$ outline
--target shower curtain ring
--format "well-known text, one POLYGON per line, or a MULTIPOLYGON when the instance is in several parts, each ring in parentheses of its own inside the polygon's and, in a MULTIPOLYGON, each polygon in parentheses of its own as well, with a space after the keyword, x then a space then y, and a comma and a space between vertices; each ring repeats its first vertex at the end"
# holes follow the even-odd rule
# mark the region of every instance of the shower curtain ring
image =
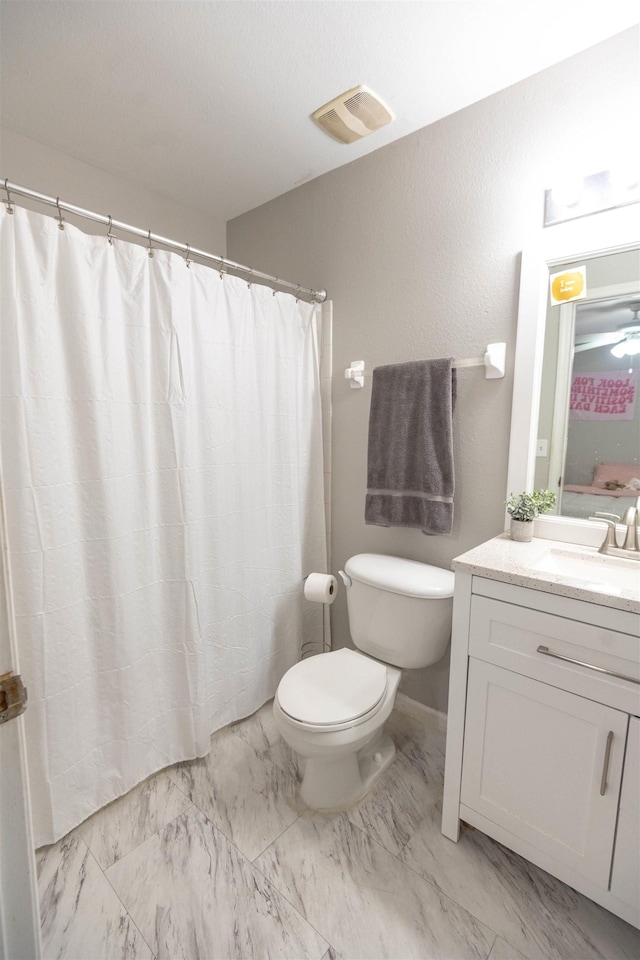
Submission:
POLYGON ((301 288, 300 284, 296 286, 295 294, 295 298, 296 302, 299 302, 299 292, 301 288))
POLYGON ((59 197, 56 197, 56 205, 58 212, 58 226, 59 230, 64 230, 64 219, 62 216, 62 210, 61 212, 59 197))
POLYGON ((8 178, 5 178, 4 184, 4 188, 7 195, 6 201, 2 201, 6 204, 6 209, 8 214, 12 215, 14 211, 14 206, 13 208, 8 186, 8 178))
POLYGON ((224 268, 224 259, 220 259, 219 275, 221 280, 224 280, 225 273, 224 268))
POLYGON ((185 264, 187 268, 190 268, 191 262, 190 257, 189 259, 190 250, 190 246, 187 242, 186 247, 186 253, 185 264))
POLYGON ((154 251, 151 242, 151 231, 149 228, 148 235, 148 254, 149 258, 153 258, 154 256, 154 251))
MULTIPOLYGON (((272 296, 275 297, 278 289, 274 288, 272 296)), ((280 282, 278 277, 275 277, 275 283, 277 284, 281 283, 280 282)))
POLYGON ((253 272, 252 268, 248 268, 249 278, 247 283, 248 289, 251 289, 252 283, 252 278, 253 272))
POLYGON ((114 237, 112 233, 112 219, 111 215, 108 215, 108 226, 107 239, 110 245, 113 245, 114 237))

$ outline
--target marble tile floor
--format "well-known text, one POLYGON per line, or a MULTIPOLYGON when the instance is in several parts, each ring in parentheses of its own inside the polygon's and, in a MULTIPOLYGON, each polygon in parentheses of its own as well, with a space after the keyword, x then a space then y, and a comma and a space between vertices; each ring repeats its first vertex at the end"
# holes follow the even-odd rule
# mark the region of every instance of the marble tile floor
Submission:
POLYGON ((305 808, 298 796, 299 770, 295 759, 277 735, 269 703, 250 718, 214 734, 209 756, 166 769, 88 819, 61 841, 38 852, 38 862, 44 959, 78 960, 163 958, 193 960, 265 960, 269 958, 326 960, 452 958, 486 960, 637 960, 640 956, 640 932, 477 831, 465 830, 458 845, 443 838, 439 830, 445 739, 429 715, 396 708, 388 724, 398 750, 394 762, 366 799, 342 814, 320 815, 305 808))

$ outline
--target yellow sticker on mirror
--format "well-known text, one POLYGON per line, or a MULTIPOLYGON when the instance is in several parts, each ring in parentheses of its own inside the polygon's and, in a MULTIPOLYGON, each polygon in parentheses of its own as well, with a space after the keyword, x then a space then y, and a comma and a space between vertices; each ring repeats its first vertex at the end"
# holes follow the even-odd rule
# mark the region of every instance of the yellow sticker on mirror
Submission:
POLYGON ((550 299, 552 305, 559 304, 575 300, 586 298, 586 266, 580 266, 569 271, 565 271, 550 275, 550 299))

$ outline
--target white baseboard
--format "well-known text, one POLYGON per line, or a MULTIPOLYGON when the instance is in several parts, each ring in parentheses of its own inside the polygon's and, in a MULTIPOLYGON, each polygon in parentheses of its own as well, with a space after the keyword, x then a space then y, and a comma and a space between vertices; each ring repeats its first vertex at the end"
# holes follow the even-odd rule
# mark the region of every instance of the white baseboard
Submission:
POLYGON ((395 705, 399 711, 427 723, 436 729, 442 732, 446 732, 447 726, 447 714, 423 704, 409 697, 405 694, 399 692, 396 696, 395 705))

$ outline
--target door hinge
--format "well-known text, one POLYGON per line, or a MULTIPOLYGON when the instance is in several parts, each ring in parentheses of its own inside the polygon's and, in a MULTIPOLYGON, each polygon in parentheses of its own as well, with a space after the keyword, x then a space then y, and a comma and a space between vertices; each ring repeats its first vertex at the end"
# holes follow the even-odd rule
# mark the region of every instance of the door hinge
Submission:
POLYGON ((16 675, 8 673, 0 676, 0 724, 7 722, 21 715, 26 710, 28 697, 27 690, 20 675, 16 675))

